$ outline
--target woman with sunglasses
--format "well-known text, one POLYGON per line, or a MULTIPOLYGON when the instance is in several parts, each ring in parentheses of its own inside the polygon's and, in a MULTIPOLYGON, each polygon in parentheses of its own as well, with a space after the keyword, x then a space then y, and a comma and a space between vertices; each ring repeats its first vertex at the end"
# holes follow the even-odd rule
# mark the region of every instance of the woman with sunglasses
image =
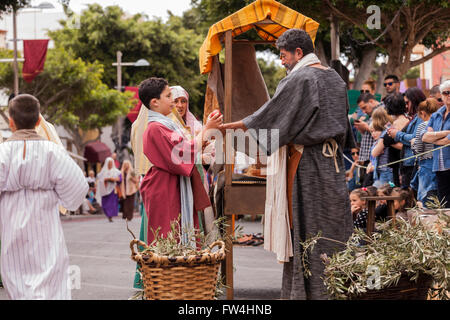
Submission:
MULTIPOLYGON (((407 115, 410 120, 409 124, 401 131, 395 128, 388 129, 388 135, 397 142, 401 142, 403 146, 401 154, 401 159, 407 158, 413 156, 413 151, 411 148, 411 140, 415 138, 418 125, 424 121, 416 115, 418 106, 421 102, 426 100, 426 97, 420 88, 414 87, 408 89, 405 93, 404 98, 407 109, 407 115)), ((414 171, 415 167, 415 157, 401 162, 400 167, 401 187, 409 187, 411 180, 415 173, 414 171)))
POLYGON ((434 85, 430 90, 430 92, 429 97, 432 98, 436 99, 440 106, 441 108, 444 104, 444 103, 440 90, 440 85, 434 85))
MULTIPOLYGON (((444 103, 444 105, 434 113, 432 115, 428 123, 427 132, 423 136, 422 141, 429 143, 433 143, 435 148, 450 144, 450 80, 447 80, 441 84, 440 89, 444 103)), ((446 202, 445 207, 450 209, 450 146, 433 151, 433 165, 432 169, 436 174, 439 200, 446 202)))
POLYGON ((360 92, 361 93, 369 93, 373 95, 375 95, 376 85, 375 87, 375 82, 372 80, 366 80, 362 85, 360 92))

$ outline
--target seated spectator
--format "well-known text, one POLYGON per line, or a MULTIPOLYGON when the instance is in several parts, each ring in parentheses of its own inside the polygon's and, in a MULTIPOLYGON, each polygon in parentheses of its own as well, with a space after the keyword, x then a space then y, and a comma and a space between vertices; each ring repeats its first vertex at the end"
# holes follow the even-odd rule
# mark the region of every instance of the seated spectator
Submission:
POLYGON ((413 208, 415 205, 415 201, 414 194, 411 188, 405 188, 395 187, 392 191, 391 195, 396 197, 400 197, 402 199, 398 200, 394 200, 394 206, 396 217, 398 217, 402 218, 406 221, 408 219, 407 214, 407 210, 413 208))
MULTIPOLYGON (((388 212, 387 201, 385 200, 379 200, 376 207, 375 212, 376 220, 379 221, 385 221, 388 217, 388 212)), ((377 189, 377 196, 381 197, 390 196, 391 196, 393 189, 396 186, 391 182, 390 182, 386 184, 377 189)))
POLYGON ((354 223, 354 227, 357 228, 365 229, 367 224, 367 216, 368 212, 366 204, 366 201, 361 199, 361 198, 369 196, 368 193, 361 188, 353 190, 350 194, 351 211, 352 213, 354 223))
POLYGON ((95 173, 92 169, 91 171, 90 169, 88 177, 86 179, 89 184, 92 183, 96 184, 96 180, 95 173))
POLYGON ((100 205, 97 202, 95 198, 95 183, 90 182, 92 183, 89 183, 89 190, 86 196, 86 199, 84 200, 81 208, 82 214, 94 214, 98 213, 101 209, 100 205))

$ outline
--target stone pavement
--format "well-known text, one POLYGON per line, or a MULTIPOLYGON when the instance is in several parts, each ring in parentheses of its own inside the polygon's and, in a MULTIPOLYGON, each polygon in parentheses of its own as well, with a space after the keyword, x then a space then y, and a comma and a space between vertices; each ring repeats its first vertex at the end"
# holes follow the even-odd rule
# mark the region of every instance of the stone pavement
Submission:
MULTIPOLYGON (((130 259, 131 252, 129 246, 132 236, 127 230, 125 221, 117 216, 112 223, 108 222, 106 217, 98 215, 91 216, 76 216, 62 217, 63 227, 70 258, 70 265, 74 267, 72 273, 79 269, 81 276, 80 288, 72 290, 72 299, 77 300, 126 300, 136 292, 132 287, 136 263, 130 259)), ((262 245, 257 247, 234 246, 234 268, 235 300, 265 300, 279 299, 282 273, 282 265, 276 262, 275 255, 264 250, 262 245)), ((264 231, 260 221, 239 221, 235 224, 243 227, 242 233, 255 233, 264 231)), ((129 224, 130 228, 137 237, 140 229, 140 215, 135 212, 135 217, 129 224)), ((0 300, 8 299, 5 289, 0 289, 0 300)))

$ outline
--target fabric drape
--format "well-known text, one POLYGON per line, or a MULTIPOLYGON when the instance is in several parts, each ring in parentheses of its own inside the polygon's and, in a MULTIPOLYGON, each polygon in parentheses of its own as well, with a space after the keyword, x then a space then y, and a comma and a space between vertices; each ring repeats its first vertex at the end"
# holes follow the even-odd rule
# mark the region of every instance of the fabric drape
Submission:
POLYGON ((40 73, 44 70, 44 66, 46 58, 47 48, 49 40, 47 39, 45 40, 23 40, 24 54, 24 62, 22 71, 24 80, 29 83, 40 73))

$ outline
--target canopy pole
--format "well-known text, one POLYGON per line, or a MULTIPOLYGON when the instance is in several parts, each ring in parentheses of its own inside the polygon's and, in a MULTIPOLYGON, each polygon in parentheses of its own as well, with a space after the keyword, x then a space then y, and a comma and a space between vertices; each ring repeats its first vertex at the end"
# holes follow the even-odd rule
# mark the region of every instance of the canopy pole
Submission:
MULTIPOLYGON (((225 88, 224 92, 225 96, 224 107, 224 119, 225 123, 230 123, 232 120, 232 85, 233 81, 232 76, 232 31, 230 30, 225 33, 225 78, 224 80, 225 84, 225 88)), ((233 156, 232 143, 232 134, 230 130, 227 130, 225 140, 225 157, 226 161, 225 166, 225 180, 226 178, 225 185, 229 187, 232 183, 232 165, 233 161, 232 156, 233 156)))
MULTIPOLYGON (((225 31, 225 72, 224 87, 225 85, 224 117, 225 123, 231 122, 232 118, 232 48, 232 30, 225 31)), ((232 300, 234 296, 233 281, 233 245, 231 237, 233 230, 232 216, 227 215, 226 224, 227 222, 227 231, 228 236, 226 242, 227 255, 225 261, 225 280, 227 288, 227 299, 232 300)), ((232 138, 232 134, 231 130, 227 130, 225 138, 225 188, 231 187, 232 181, 233 167, 232 165, 233 161, 232 138)))

